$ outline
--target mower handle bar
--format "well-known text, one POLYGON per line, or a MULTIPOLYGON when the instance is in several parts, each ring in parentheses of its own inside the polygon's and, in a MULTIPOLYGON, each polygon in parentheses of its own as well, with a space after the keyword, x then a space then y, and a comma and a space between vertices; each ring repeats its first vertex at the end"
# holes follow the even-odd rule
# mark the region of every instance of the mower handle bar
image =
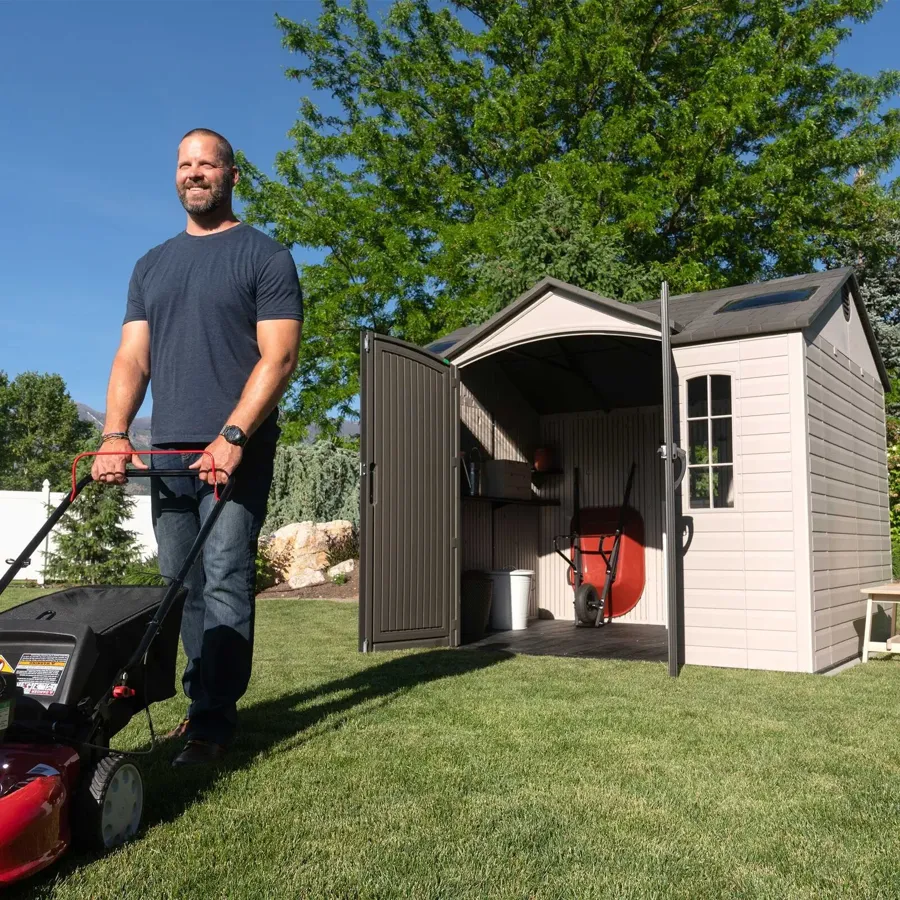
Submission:
MULTIPOLYGON (((66 495, 36 534, 0 579, 0 594, 2 594, 22 568, 30 563, 32 555, 66 512, 70 506, 85 487, 93 481, 93 476, 89 473, 74 483, 72 492, 66 495)), ((126 469, 126 477, 185 476, 198 477, 198 471, 190 469, 126 469)), ((230 475, 220 491, 217 483, 215 487, 217 502, 207 521, 215 521, 218 517, 222 503, 230 494, 233 487, 233 476, 230 475)), ((194 553, 193 545, 189 555, 192 563, 200 548, 194 553)), ((190 451, 145 451, 149 453, 192 452, 190 451)), ((208 530, 201 529, 200 535, 205 539, 208 530)), ((88 454, 81 454, 76 460, 88 454)))
MULTIPOLYGON (((215 499, 219 500, 217 473, 215 459, 211 452, 205 449, 199 450, 167 450, 163 449, 126 452, 116 451, 89 451, 78 454, 73 461, 71 472, 72 488, 72 497, 74 501, 76 494, 76 471, 78 463, 84 458, 102 456, 119 456, 148 455, 152 456, 186 454, 197 454, 209 457, 211 462, 210 467, 213 479, 215 499)), ((131 477, 143 472, 144 477, 151 477, 155 474, 183 474, 196 475, 198 471, 193 469, 170 470, 133 469, 126 469, 125 474, 131 477)))

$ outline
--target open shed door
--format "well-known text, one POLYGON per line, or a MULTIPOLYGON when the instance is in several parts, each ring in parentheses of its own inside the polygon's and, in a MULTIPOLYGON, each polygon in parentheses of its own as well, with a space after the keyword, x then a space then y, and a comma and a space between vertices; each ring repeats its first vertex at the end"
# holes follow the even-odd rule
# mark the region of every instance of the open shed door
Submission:
POLYGON ((665 470, 664 493, 664 517, 666 554, 665 565, 665 586, 667 612, 668 674, 678 676, 683 659, 683 624, 681 612, 681 593, 679 586, 681 567, 681 536, 678 526, 681 520, 678 491, 687 469, 685 452, 676 443, 675 426, 678 415, 677 381, 671 345, 668 288, 667 282, 662 284, 660 326, 662 357, 664 446, 660 448, 665 470))
POLYGON ((361 581, 359 642, 361 651, 458 644, 459 622, 459 492, 458 485, 459 383, 457 370, 430 353, 405 342, 369 332, 361 335, 361 581))

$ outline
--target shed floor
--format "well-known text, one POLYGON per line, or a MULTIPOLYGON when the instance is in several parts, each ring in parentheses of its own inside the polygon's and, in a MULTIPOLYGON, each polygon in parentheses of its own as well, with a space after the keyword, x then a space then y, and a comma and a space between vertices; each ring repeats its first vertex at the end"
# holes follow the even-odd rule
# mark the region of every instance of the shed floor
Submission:
POLYGON ((667 661, 667 630, 665 626, 614 622, 600 628, 576 627, 573 621, 538 619, 529 621, 527 630, 494 632, 479 641, 463 645, 461 649, 500 650, 527 655, 546 655, 588 658, 637 660, 663 662, 667 661))

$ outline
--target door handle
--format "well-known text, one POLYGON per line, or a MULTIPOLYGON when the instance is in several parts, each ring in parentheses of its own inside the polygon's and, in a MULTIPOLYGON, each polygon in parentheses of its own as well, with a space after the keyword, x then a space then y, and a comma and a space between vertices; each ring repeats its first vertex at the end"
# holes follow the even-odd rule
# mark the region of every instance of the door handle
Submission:
MULTIPOLYGON (((673 444, 674 455, 681 463, 681 469, 674 481, 674 490, 678 490, 687 472, 687 454, 679 445, 673 444)), ((662 460, 667 460, 666 446, 663 442, 659 448, 658 453, 662 460)))
POLYGON ((673 444, 674 454, 681 462, 681 469, 674 483, 674 490, 678 490, 687 472, 687 455, 684 449, 678 446, 673 444))
POLYGON ((376 467, 374 462, 369 463, 369 501, 370 505, 374 505, 375 501, 375 471, 376 467))

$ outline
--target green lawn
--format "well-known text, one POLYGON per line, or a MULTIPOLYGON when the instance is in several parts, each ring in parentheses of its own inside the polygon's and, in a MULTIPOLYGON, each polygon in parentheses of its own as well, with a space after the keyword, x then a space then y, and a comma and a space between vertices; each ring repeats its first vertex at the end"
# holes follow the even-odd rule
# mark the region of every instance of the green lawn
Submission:
MULTIPOLYGON (((259 604, 255 677, 243 706, 243 732, 227 768, 214 772, 173 772, 167 765, 175 748, 164 748, 146 765, 146 828, 137 842, 103 859, 74 858, 30 885, 27 897, 591 898, 596 897, 897 897, 897 847, 900 830, 900 755, 897 750, 900 662, 875 661, 832 678, 693 668, 671 681, 659 664, 516 657, 443 650, 363 656, 356 652, 356 607, 351 604, 267 600, 259 604)), ((159 730, 177 722, 183 705, 174 701, 155 708, 159 730)), ((146 722, 136 719, 122 738, 122 746, 143 746, 146 722)))
POLYGON ((50 588, 46 588, 30 587, 13 583, 0 595, 0 611, 4 610, 41 595, 50 591, 50 588))

